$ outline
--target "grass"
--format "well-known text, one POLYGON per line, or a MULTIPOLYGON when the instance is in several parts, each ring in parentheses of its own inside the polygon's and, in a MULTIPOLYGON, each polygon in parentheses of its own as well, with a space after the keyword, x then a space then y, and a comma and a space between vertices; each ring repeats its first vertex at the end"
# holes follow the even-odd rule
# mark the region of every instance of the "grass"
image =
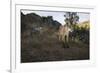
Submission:
POLYGON ((64 48, 62 44, 58 39, 55 34, 54 35, 52 30, 52 33, 49 29, 49 31, 47 31, 42 34, 34 34, 34 32, 32 36, 29 35, 28 37, 25 37, 25 35, 23 36, 22 34, 21 41, 21 61, 22 63, 33 62, 39 62, 54 61, 61 61, 76 60, 85 60, 89 59, 89 45, 87 44, 85 44, 81 42, 76 42, 70 41, 69 44, 70 47, 68 48, 64 48))

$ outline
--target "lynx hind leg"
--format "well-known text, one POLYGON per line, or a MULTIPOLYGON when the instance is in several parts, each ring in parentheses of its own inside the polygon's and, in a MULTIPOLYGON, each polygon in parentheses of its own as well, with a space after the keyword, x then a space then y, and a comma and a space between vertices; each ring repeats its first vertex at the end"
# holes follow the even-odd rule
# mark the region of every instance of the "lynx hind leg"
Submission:
POLYGON ((64 43, 65 48, 69 48, 68 37, 69 36, 65 36, 64 43))

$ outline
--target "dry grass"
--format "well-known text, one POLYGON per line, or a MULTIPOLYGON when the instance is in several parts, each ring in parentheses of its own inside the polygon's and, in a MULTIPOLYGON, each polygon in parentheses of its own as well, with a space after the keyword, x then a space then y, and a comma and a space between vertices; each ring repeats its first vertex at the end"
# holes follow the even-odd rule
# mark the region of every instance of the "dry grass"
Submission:
POLYGON ((53 61, 60 61, 75 60, 84 60, 89 59, 89 45, 81 43, 82 42, 76 42, 70 41, 69 44, 70 47, 68 48, 64 48, 61 42, 59 42, 57 37, 55 37, 57 36, 53 34, 53 30, 52 32, 48 31, 44 33, 40 35, 41 34, 34 34, 34 32, 32 36, 30 36, 30 35, 26 37, 22 35, 21 42, 21 61, 22 63, 31 62, 38 62, 53 61))

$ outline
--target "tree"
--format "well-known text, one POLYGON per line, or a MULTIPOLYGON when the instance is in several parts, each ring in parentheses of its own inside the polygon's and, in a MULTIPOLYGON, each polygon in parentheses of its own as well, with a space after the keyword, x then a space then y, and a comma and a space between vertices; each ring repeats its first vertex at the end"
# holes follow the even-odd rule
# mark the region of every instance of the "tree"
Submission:
POLYGON ((65 23, 69 26, 71 27, 73 25, 77 24, 77 23, 79 20, 79 15, 78 17, 77 12, 66 12, 64 16, 65 18, 65 23), (69 23, 69 24, 68 25, 68 23, 69 23))
POLYGON ((65 18, 65 25, 66 25, 72 29, 74 29, 72 30, 74 31, 69 33, 71 39, 76 40, 74 39, 78 36, 77 33, 78 30, 76 30, 76 24, 77 24, 79 20, 79 16, 78 16, 77 12, 66 12, 64 16, 65 18))

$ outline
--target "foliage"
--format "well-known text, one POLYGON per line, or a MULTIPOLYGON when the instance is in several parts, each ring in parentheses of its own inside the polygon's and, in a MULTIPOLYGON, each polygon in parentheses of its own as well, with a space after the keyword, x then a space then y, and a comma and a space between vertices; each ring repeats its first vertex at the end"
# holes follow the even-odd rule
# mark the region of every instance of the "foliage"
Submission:
POLYGON ((79 20, 79 15, 78 17, 77 12, 66 12, 65 16, 64 14, 65 20, 66 25, 69 21, 69 24, 71 24, 67 26, 71 26, 77 24, 77 23, 79 20))
POLYGON ((73 35, 74 39, 78 39, 77 40, 87 44, 89 44, 89 32, 90 26, 89 25, 89 21, 87 21, 73 26, 74 28, 73 35))
POLYGON ((89 21, 81 22, 83 23, 78 23, 79 19, 79 17, 77 13, 78 12, 66 12, 65 16, 64 14, 65 20, 66 25, 73 29, 73 32, 71 34, 71 39, 74 39, 74 41, 82 42, 86 44, 89 44, 89 30, 90 28, 89 23, 90 25, 89 21))

